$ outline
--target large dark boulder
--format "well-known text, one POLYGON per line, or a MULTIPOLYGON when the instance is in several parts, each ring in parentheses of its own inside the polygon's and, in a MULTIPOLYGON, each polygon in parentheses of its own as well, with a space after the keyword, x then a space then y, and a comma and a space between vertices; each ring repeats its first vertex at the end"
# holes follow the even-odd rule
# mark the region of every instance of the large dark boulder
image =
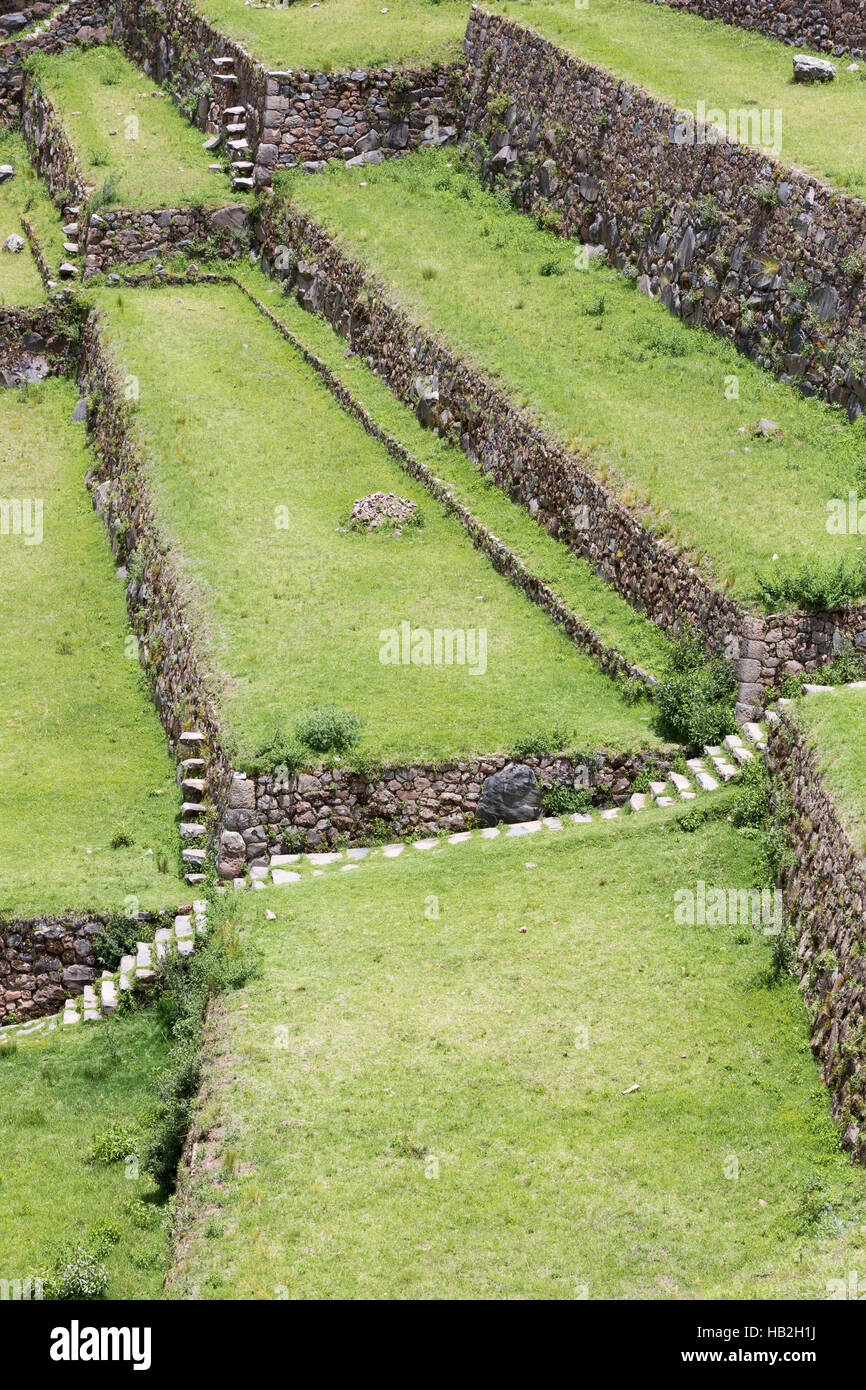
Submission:
POLYGON ((501 822, 514 823, 538 819, 541 811, 541 792, 534 772, 528 765, 511 763, 487 778, 484 783, 478 809, 478 819, 482 825, 490 826, 501 822))

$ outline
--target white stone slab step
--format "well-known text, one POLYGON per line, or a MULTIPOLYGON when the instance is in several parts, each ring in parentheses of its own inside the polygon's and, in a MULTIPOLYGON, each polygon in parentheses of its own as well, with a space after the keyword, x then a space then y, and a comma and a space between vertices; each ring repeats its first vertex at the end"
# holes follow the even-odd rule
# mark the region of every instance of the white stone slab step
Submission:
POLYGON ((629 805, 632 811, 636 813, 642 811, 646 808, 647 800, 647 796, 645 793, 635 792, 629 797, 629 805))

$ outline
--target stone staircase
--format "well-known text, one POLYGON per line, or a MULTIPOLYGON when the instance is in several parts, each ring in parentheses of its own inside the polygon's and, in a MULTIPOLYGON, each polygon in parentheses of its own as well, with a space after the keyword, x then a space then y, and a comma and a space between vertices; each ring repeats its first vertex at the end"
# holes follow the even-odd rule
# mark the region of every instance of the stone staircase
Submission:
POLYGON ((230 57, 221 57, 213 59, 212 83, 217 101, 221 109, 221 134, 229 161, 232 188, 241 191, 251 190, 254 185, 254 163, 252 157, 253 151, 250 142, 250 116, 247 107, 241 104, 231 104, 238 81, 234 68, 234 60, 230 57))
POLYGON ((208 903, 203 899, 193 902, 191 914, 175 916, 173 928, 161 928, 156 931, 153 942, 138 941, 135 953, 123 956, 116 972, 104 971, 94 984, 85 985, 82 994, 66 998, 63 1012, 0 1028, 0 1050, 7 1041, 54 1030, 58 1026, 95 1022, 117 1010, 121 994, 145 987, 155 978, 162 962, 173 955, 187 957, 193 954, 198 939, 206 936, 208 903))
POLYGON ((181 733, 179 740, 180 756, 177 767, 177 777, 183 797, 180 830, 186 882, 193 887, 204 881, 207 856, 205 845, 207 835, 205 791, 207 764, 205 735, 197 730, 181 733))
POLYGON ((205 900, 198 900, 192 904, 192 915, 176 915, 173 928, 157 929, 153 942, 140 941, 136 943, 136 953, 122 956, 117 972, 104 971, 94 985, 85 985, 82 995, 67 998, 62 1016, 62 1025, 67 1026, 82 1022, 91 1022, 111 1013, 117 1008, 120 994, 148 984, 154 979, 161 963, 174 954, 184 957, 193 954, 196 938, 204 936, 207 930, 207 904, 205 900))

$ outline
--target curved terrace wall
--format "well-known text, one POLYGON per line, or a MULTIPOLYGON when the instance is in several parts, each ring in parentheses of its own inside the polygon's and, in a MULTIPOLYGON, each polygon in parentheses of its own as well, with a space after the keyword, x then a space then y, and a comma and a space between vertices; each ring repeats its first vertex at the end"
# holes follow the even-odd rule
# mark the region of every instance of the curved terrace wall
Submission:
POLYGON ((866 204, 769 159, 760 149, 737 143, 712 143, 676 109, 606 71, 568 55, 551 42, 509 19, 472 9, 465 39, 467 69, 460 132, 476 149, 484 178, 503 177, 522 210, 557 212, 562 233, 605 246, 614 265, 640 273, 639 286, 679 316, 732 340, 741 351, 808 394, 820 393, 856 418, 866 407, 866 361, 862 350, 866 303, 861 253, 866 239, 866 204))

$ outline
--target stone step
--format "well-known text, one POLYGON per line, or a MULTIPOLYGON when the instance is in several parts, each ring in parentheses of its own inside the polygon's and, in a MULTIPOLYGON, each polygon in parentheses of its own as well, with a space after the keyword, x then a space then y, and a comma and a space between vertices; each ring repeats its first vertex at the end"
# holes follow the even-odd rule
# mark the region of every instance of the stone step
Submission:
POLYGON ((743 746, 734 746, 731 751, 734 759, 740 766, 754 759, 754 752, 751 748, 747 748, 743 746))
POLYGON ((232 172, 236 174, 242 171, 254 171, 255 165, 253 161, 238 160, 233 159, 231 165, 232 172))
POLYGON ((241 104, 237 106, 225 107, 222 112, 222 116, 224 120, 227 118, 231 120, 237 117, 246 118, 247 112, 247 108, 241 104))
POLYGON ((241 153, 247 153, 251 148, 248 141, 244 138, 240 138, 231 140, 227 142, 229 148, 233 151, 241 153))
POLYGON ((201 731, 187 731, 180 734, 179 739, 179 744, 185 749, 200 748, 206 741, 206 736, 201 731))
POLYGON ((646 808, 647 800, 647 794, 637 792, 632 794, 628 801, 632 811, 636 813, 642 811, 646 808))
POLYGON ((203 873, 190 873, 185 875, 185 882, 191 886, 196 886, 204 881, 206 877, 203 873))
POLYGON ((205 780, 200 778, 184 778, 181 782, 181 790, 184 796, 193 799, 201 799, 204 794, 205 786, 205 780))
POLYGON ((231 187, 235 189, 252 189, 254 186, 254 180, 250 177, 238 177, 231 180, 231 187))
POLYGON ((213 80, 227 85, 231 85, 237 82, 237 77, 235 73, 231 72, 217 72, 213 74, 213 80))
POLYGON ((757 744, 763 741, 763 734, 760 725, 752 721, 749 721, 743 724, 742 729, 743 733, 748 741, 753 744, 757 744))
POLYGON ((194 933, 190 916, 176 916, 174 924, 174 934, 175 938, 180 939, 192 937, 194 933))
POLYGON ((688 778, 677 772, 671 771, 669 775, 669 779, 674 788, 682 795, 691 790, 691 784, 688 778))
POLYGON ((182 858, 183 862, 192 866, 200 866, 205 864, 206 860, 206 850, 194 847, 182 850, 182 858))
POLYGON ((188 776, 186 775, 205 770, 206 764, 204 759, 192 757, 182 760, 178 765, 181 775, 181 781, 188 776))
POLYGON ((710 791, 714 791, 718 789, 719 784, 716 778, 706 771, 699 771, 695 773, 698 786, 701 790, 710 791))
POLYGON ((203 824, 191 822, 181 822, 178 827, 182 840, 191 840, 205 837, 207 834, 207 827, 203 824))
POLYGON ((104 979, 101 981, 100 994, 101 1010, 103 1015, 111 1013, 117 1008, 118 1000, 117 990, 113 978, 104 979))
POLYGON ((218 67, 233 66, 235 59, 230 56, 223 56, 219 57, 214 57, 213 62, 214 67, 218 67))
POLYGON ((246 135, 246 121, 241 122, 234 122, 228 123, 225 127, 226 133, 234 135, 246 135))

